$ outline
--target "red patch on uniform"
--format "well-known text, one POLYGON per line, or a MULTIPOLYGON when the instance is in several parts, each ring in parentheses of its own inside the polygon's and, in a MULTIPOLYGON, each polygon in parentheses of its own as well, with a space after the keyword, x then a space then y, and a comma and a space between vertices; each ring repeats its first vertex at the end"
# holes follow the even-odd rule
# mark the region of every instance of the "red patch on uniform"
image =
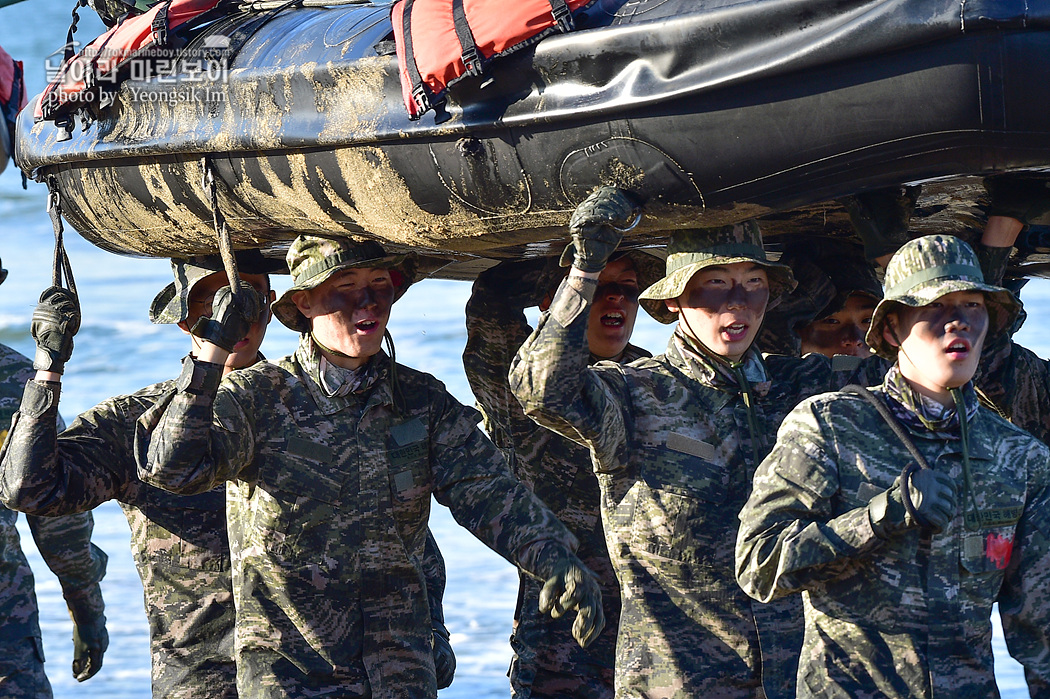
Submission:
POLYGON ((995 566, 999 570, 1005 569, 1009 562, 1012 553, 1013 543, 1012 537, 1009 538, 1001 537, 997 534, 988 534, 986 541, 986 546, 985 555, 995 566))

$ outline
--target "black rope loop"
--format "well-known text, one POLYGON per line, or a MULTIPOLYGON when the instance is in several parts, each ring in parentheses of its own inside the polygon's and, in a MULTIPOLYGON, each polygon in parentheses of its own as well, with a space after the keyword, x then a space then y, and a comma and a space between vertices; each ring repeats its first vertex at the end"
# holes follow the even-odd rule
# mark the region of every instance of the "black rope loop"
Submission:
POLYGON ((232 293, 235 299, 240 300, 244 292, 240 287, 240 279, 230 236, 226 225, 226 221, 219 207, 216 179, 211 161, 208 156, 203 156, 202 161, 203 174, 202 185, 208 193, 213 216, 213 224, 218 240, 218 248, 232 293))
POLYGON ((64 229, 62 221, 61 197, 55 175, 49 175, 46 181, 49 192, 47 203, 47 210, 53 226, 55 241, 52 276, 52 286, 67 289, 78 299, 76 286, 70 261, 64 245, 64 229))

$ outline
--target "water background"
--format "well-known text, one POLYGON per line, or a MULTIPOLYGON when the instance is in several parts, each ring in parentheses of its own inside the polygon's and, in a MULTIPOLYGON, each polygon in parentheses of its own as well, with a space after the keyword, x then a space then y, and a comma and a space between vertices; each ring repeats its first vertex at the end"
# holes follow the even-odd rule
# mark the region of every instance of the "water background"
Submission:
MULTIPOLYGON (((67 243, 84 309, 84 322, 64 379, 61 410, 67 421, 100 401, 176 375, 190 343, 174 326, 153 326, 146 317, 153 296, 172 279, 167 260, 134 259, 105 253, 72 234, 67 243)), ((76 684, 69 669, 72 657, 71 628, 58 583, 37 554, 23 517, 19 522, 23 545, 36 576, 48 672, 57 697, 106 697, 110 699, 143 699, 150 696, 148 630, 142 604, 142 588, 130 554, 128 525, 118 505, 109 502, 95 511, 95 542, 110 555, 108 574, 102 583, 111 642, 101 672, 85 684, 76 684)), ((445 508, 435 504, 431 526, 444 554, 448 570, 445 612, 458 662, 455 684, 440 694, 449 699, 475 699, 508 696, 509 635, 517 585, 516 571, 455 523, 445 508)), ((0 255, 10 274, 0 291, 0 341, 32 357, 34 345, 27 330, 39 292, 49 285, 53 237, 45 209, 46 189, 32 181, 24 192, 18 171, 11 165, 0 176, 0 255)), ((432 280, 415 285, 395 306, 390 325, 400 361, 437 375, 462 402, 473 402, 460 360, 466 337, 462 310, 470 291, 467 283, 432 280)), ((45 84, 45 59, 64 43, 72 2, 31 0, 0 10, 0 45, 25 64, 30 95, 39 93, 45 84)), ((1050 327, 1038 316, 1050 298, 1050 281, 1034 280, 1023 290, 1031 317, 1017 339, 1044 357, 1050 356, 1050 327)), ((1004 697, 1012 699, 1028 696, 1020 666, 1007 656, 997 620, 995 646, 999 687, 1004 697)), ((655 353, 664 349, 670 331, 641 312, 633 341, 655 353)), ((271 358, 293 352, 297 337, 274 320, 262 349, 271 358)), ((86 42, 103 29, 89 8, 84 9, 77 36, 86 42)), ((278 293, 290 284, 286 277, 273 281, 278 293)))

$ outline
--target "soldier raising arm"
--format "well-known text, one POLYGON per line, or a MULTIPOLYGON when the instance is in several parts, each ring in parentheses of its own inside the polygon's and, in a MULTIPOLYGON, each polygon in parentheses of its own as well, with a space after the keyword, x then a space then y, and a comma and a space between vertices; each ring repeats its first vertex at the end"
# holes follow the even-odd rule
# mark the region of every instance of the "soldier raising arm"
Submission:
POLYGON ((590 367, 586 339, 589 311, 601 271, 619 243, 617 227, 628 224, 634 215, 630 199, 601 187, 578 207, 571 222, 573 268, 536 330, 519 351, 511 371, 511 385, 526 414, 543 425, 589 447, 601 490, 601 506, 609 552, 621 586, 623 607, 617 645, 616 696, 794 697, 795 668, 802 637, 802 610, 798 599, 767 606, 748 599, 735 582, 731 544, 736 538, 737 514, 749 494, 751 473, 768 450, 780 419, 804 396, 831 389, 836 379, 829 359, 824 356, 763 358, 753 344, 766 310, 795 285, 789 270, 766 259, 757 225, 751 222, 718 228, 677 231, 668 247, 666 276, 641 294, 641 305, 660 322, 678 324, 663 355, 626 364, 599 362, 590 367))
POLYGON ((985 284, 974 253, 963 241, 950 236, 928 236, 908 242, 891 260, 885 276, 886 297, 877 307, 866 341, 882 356, 897 362, 873 394, 875 404, 853 393, 828 394, 805 401, 783 422, 776 445, 755 475, 753 493, 742 511, 736 558, 738 581, 755 599, 768 600, 805 590, 805 642, 799 669, 799 696, 842 697, 995 696, 989 617, 993 603, 998 602, 1010 653, 1024 665, 1032 696, 1046 697, 1050 691, 1050 550, 1050 453, 1045 445, 980 405, 971 383, 987 333, 1004 333, 1016 316, 1018 304, 1008 290, 985 284), (875 407, 888 410, 888 421, 875 407))
MULTIPOLYGON (((62 517, 27 516, 27 521, 42 558, 59 580, 73 623, 74 656, 72 666, 73 675, 79 682, 88 679, 100 670, 108 642, 100 583, 106 571, 107 555, 89 541, 94 524, 90 512, 62 517)), ((0 505, 0 697, 43 699, 53 695, 45 670, 33 576, 21 548, 16 525, 17 513, 0 505)), ((0 441, 6 444, 7 426, 19 405, 21 388, 33 375, 33 367, 61 370, 62 359, 56 354, 40 353, 33 362, 7 346, 0 344, 0 427, 0 441)), ((71 308, 77 304, 61 290, 50 289, 42 295, 42 303, 58 302, 71 308)), ((57 414, 51 416, 51 429, 64 426, 57 414)), ((0 269, 0 284, 7 277, 7 270, 0 269)), ((34 335, 39 334, 34 321, 34 335)))
POLYGON ((174 398, 146 446, 144 435, 137 447, 141 476, 148 481, 177 492, 199 492, 228 479, 228 518, 237 602, 236 652, 239 694, 254 697, 288 696, 433 697, 436 693, 432 630, 421 564, 432 495, 451 508, 456 519, 496 551, 547 582, 544 602, 558 614, 579 606, 575 633, 582 644, 602 629, 600 595, 592 576, 571 552, 577 542, 536 498, 511 476, 501 455, 477 428, 478 414, 455 401, 435 378, 395 363, 381 348, 391 307, 414 279, 413 259, 386 254, 376 242, 300 235, 287 254, 294 284, 272 307, 279 320, 303 334, 296 355, 231 374, 219 389, 220 365, 232 343, 255 314, 226 289, 218 291, 212 323, 194 330, 207 340, 198 360, 186 366, 174 398))

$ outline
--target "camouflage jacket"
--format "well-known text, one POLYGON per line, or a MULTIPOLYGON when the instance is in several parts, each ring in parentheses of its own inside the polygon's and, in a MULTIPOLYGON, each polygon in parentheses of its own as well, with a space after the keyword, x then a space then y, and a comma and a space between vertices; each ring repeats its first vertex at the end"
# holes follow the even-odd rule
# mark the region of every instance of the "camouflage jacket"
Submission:
POLYGON ((1008 420, 1050 445, 1050 362, 1039 357, 1032 351, 1014 342, 1010 335, 1004 333, 994 338, 987 338, 975 382, 986 404, 1008 420))
MULTIPOLYGON (((151 642, 153 696, 174 699, 236 697, 236 671, 233 656, 234 612, 224 484, 198 495, 177 495, 143 483, 137 476, 134 454, 135 423, 149 410, 154 423, 161 413, 151 408, 167 405, 176 393, 174 379, 146 387, 133 394, 110 398, 78 416, 70 428, 56 436, 53 419, 58 409, 58 385, 27 381, 22 406, 49 406, 43 412, 22 410, 15 418, 3 464, 4 484, 2 495, 9 507, 39 515, 52 516, 88 511, 109 500, 118 500, 130 524, 133 555, 143 586, 151 642)), ((444 574, 440 553, 430 540, 425 561, 428 584, 443 592, 444 574)), ((440 594, 436 594, 435 616, 441 620, 440 594)))
MULTIPOLYGON (((1032 351, 1014 342, 1011 336, 1019 329, 1025 315, 1022 309, 1022 316, 1009 332, 986 338, 979 368, 974 381, 981 394, 982 402, 1016 425, 1026 430, 1050 446, 1050 362, 1040 358, 1032 351)), ((978 244, 976 248, 987 283, 1002 285, 1011 248, 993 248, 978 244)))
POLYGON ((511 373, 511 386, 528 416, 589 448, 602 493, 602 512, 610 555, 621 585, 623 607, 617 646, 616 695, 759 697, 793 697, 795 669, 802 636, 802 607, 796 599, 784 604, 763 605, 746 597, 735 582, 732 547, 736 537, 737 514, 749 494, 752 471, 771 446, 778 422, 801 398, 851 382, 855 375, 832 371, 829 359, 819 356, 762 358, 752 349, 744 367, 750 394, 746 402, 739 382, 713 363, 686 356, 677 337, 673 337, 665 354, 624 365, 602 362, 587 368, 586 320, 593 284, 577 289, 572 280, 562 285, 549 311, 517 355, 511 373))
POLYGON ((225 494, 222 488, 184 498, 144 484, 137 477, 133 450, 136 420, 157 403, 168 401, 175 392, 174 381, 160 382, 130 395, 111 398, 83 413, 59 437, 52 426, 58 407, 59 385, 28 381, 21 410, 16 416, 2 464, 4 479, 2 496, 9 506, 43 516, 89 511, 105 501, 118 500, 129 522, 134 559, 143 584, 145 605, 150 631, 153 697, 236 697, 236 673, 232 655, 234 611, 225 518, 225 494))
MULTIPOLYGON (((97 597, 97 604, 102 602, 98 584, 105 572, 107 555, 90 542, 93 523, 90 512, 78 515, 56 518, 29 516, 27 520, 39 550, 46 564, 59 579, 64 594, 97 597)), ((0 626, 4 639, 37 638, 39 646, 40 631, 33 576, 21 548, 16 525, 17 512, 0 506, 0 626)), ((29 359, 8 347, 0 344, 0 425, 5 426, 1 437, 6 440, 9 424, 18 407, 23 385, 36 374, 29 359)))
MULTIPOLYGON (((612 697, 616 638, 620 614, 620 589, 610 561, 600 517, 600 494, 587 449, 529 420, 512 393, 507 378, 512 359, 532 331, 525 318, 524 307, 528 301, 489 281, 483 272, 476 282, 466 308, 467 342, 462 356, 466 375, 483 414, 486 431, 505 455, 514 475, 536 493, 579 540, 578 556, 598 576, 607 626, 596 641, 582 649, 571 635, 572 615, 554 619, 539 612, 538 601, 542 583, 528 576, 521 577, 512 644, 516 653, 510 679, 517 695, 526 695, 533 685, 541 696, 547 694, 546 682, 558 682, 559 691, 571 693, 575 697, 612 697), (538 671, 543 679, 535 682, 538 671)), ((628 344, 621 361, 625 363, 651 355, 644 350, 628 344)), ((519 280, 530 288, 538 286, 527 279, 519 280)))
POLYGON ((177 492, 202 492, 227 479, 227 505, 237 611, 238 690, 253 697, 300 695, 316 686, 336 696, 401 697, 409 689, 418 696, 436 696, 430 616, 421 565, 432 496, 452 509, 457 521, 511 561, 538 574, 538 558, 550 544, 575 549, 575 539, 542 504, 511 476, 501 455, 477 427, 478 413, 459 404, 434 377, 391 362, 383 352, 375 356, 377 381, 348 396, 327 396, 319 386, 319 353, 305 334, 295 355, 231 373, 215 395, 219 367, 203 363, 203 388, 178 391, 148 442, 141 434, 136 448, 141 478, 177 492), (244 660, 274 669, 263 686, 241 669, 244 660))
MULTIPOLYGON (((872 406, 857 396, 833 393, 803 402, 783 423, 775 446, 755 477, 753 494, 742 512, 737 551, 738 580, 751 595, 766 600, 805 590, 806 635, 799 673, 800 692, 819 697, 996 697, 989 614, 997 601, 1010 653, 1024 665, 1032 697, 1050 697, 1050 529, 1050 454, 1047 447, 983 407, 968 420, 973 500, 963 493, 962 457, 956 417, 952 429, 935 432, 904 420, 905 429, 930 466, 948 472, 959 486, 957 515, 940 535, 913 528, 886 541, 875 536, 865 507, 873 496, 890 487, 912 457, 872 406)), ((892 406, 886 390, 899 374, 893 370, 875 394, 892 406)))

